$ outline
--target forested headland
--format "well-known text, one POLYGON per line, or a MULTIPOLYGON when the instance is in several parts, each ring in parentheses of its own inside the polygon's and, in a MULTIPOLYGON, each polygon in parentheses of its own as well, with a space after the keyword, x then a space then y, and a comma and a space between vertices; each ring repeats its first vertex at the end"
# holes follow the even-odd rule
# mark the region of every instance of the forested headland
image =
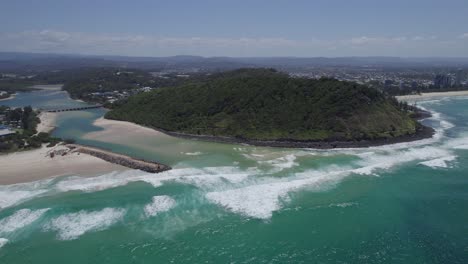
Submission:
POLYGON ((107 113, 106 118, 127 121, 182 135, 224 137, 236 139, 240 142, 256 141, 330 142, 335 141, 387 140, 403 137, 414 136, 422 127, 413 117, 415 109, 390 97, 375 89, 364 85, 327 78, 318 79, 294 78, 272 69, 241 69, 233 71, 215 74, 206 80, 192 82, 176 87, 163 88, 130 97, 126 103, 107 113))

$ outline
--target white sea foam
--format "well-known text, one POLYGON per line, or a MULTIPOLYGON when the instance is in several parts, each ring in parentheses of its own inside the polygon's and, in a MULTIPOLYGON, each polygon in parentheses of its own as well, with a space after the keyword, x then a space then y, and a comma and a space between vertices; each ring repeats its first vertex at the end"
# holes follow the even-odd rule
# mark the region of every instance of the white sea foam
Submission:
POLYGON ((196 156, 204 154, 201 152, 182 152, 180 153, 185 155, 192 156, 196 156))
POLYGON ((251 154, 251 156, 256 157, 260 157, 258 158, 265 157, 265 155, 259 154, 251 154))
POLYGON ((338 148, 331 150, 326 150, 308 149, 316 153, 328 155, 332 153, 334 154, 338 153, 345 154, 349 154, 360 153, 364 151, 373 151, 386 150, 386 151, 407 149, 417 147, 426 146, 438 142, 443 138, 446 131, 447 130, 454 127, 454 125, 443 118, 442 114, 434 111, 429 110, 421 106, 417 106, 420 108, 431 113, 432 116, 425 119, 434 121, 439 123, 439 126, 434 127, 435 133, 433 137, 425 139, 409 142, 405 142, 365 148, 338 148))
POLYGON ((121 172, 116 172, 92 178, 72 177, 61 181, 56 184, 56 189, 61 192, 70 191, 74 191, 94 192, 126 185, 126 184, 139 181, 150 183, 155 187, 159 187, 166 181, 175 181, 201 186, 211 185, 219 182, 223 179, 233 183, 240 182, 255 173, 255 169, 241 170, 236 167, 208 167, 203 169, 191 168, 175 168, 157 175, 140 171, 132 170, 121 172))
POLYGON ((0 220, 0 234, 10 233, 25 227, 31 224, 39 219, 43 214, 50 209, 29 210, 31 209, 22 209, 17 211, 12 215, 4 219, 0 220))
POLYGON ((0 190, 0 210, 20 203, 31 199, 37 196, 46 192, 48 191, 46 190, 38 190, 34 191, 26 190, 0 190))
POLYGON ((176 181, 181 183, 190 184, 196 186, 200 188, 213 188, 224 184, 224 180, 230 183, 239 183, 245 180, 250 176, 260 172, 255 168, 251 168, 244 170, 242 170, 236 167, 230 167, 226 166, 224 167, 206 167, 202 169, 191 169, 189 173, 173 175, 172 179, 176 181))
POLYGON ((315 187, 319 190, 325 187, 340 181, 345 177, 355 174, 364 175, 373 175, 378 173, 382 170, 387 170, 408 162, 434 160, 452 155, 451 151, 442 147, 436 146, 424 146, 418 148, 377 150, 371 151, 369 150, 353 153, 361 159, 346 166, 331 166, 326 169, 318 170, 311 170, 300 173, 296 173, 292 176, 288 178, 272 179, 268 182, 259 181, 245 187, 211 191, 206 194, 206 198, 210 201, 219 205, 233 212, 255 218, 266 219, 270 218, 273 212, 281 209, 283 201, 288 199, 289 193, 307 187, 315 187))
POLYGON ((52 230, 58 232, 58 238, 62 240, 73 240, 88 232, 103 230, 113 225, 121 220, 125 214, 127 210, 115 208, 106 208, 100 211, 78 211, 80 212, 62 215, 52 220, 48 224, 44 226, 45 230, 52 230))
POLYGON ((294 184, 282 183, 271 183, 269 184, 255 185, 247 187, 225 191, 213 192, 207 193, 206 198, 212 202, 216 203, 233 212, 256 218, 267 219, 271 217, 273 212, 278 210, 281 208, 280 199, 285 198, 289 191, 294 188, 294 184))
POLYGON ((346 202, 344 203, 330 204, 328 207, 332 208, 333 207, 345 208, 355 206, 359 203, 351 202, 346 202))
MULTIPOLYGON (((325 150, 264 152, 256 149, 235 146, 234 150, 261 164, 266 164, 281 171, 298 165, 297 157, 308 155, 318 155, 322 156, 343 155, 355 156, 361 159, 343 167, 332 167, 327 170, 312 170, 291 175, 287 178, 273 179, 259 179, 250 176, 256 175, 265 176, 272 171, 264 172, 257 169, 241 169, 236 166, 228 167, 192 168, 176 168, 156 175, 134 170, 112 173, 92 178, 71 177, 57 182, 54 189, 59 192, 77 190, 87 192, 99 191, 125 185, 131 182, 141 181, 149 183, 156 187, 160 186, 167 181, 175 181, 196 186, 205 190, 207 199, 232 211, 256 218, 270 218, 273 212, 280 209, 283 201, 288 199, 288 193, 308 186, 322 186, 326 183, 334 183, 351 174, 371 175, 376 174, 381 170, 387 170, 404 163, 415 161, 422 162, 434 162, 445 157, 454 156, 452 149, 467 146, 468 142, 447 143, 439 146, 427 146, 440 140, 446 131, 454 125, 443 119, 441 114, 433 113, 432 120, 439 121, 434 138, 413 142, 361 149, 345 149, 325 150)), ((2 189, 0 185, 0 209, 33 198, 47 191, 41 187, 37 188, 10 188, 2 189)))
POLYGON ((452 156, 448 156, 435 159, 423 162, 420 162, 419 164, 433 168, 448 168, 451 162, 457 159, 457 156, 451 155, 452 156))
POLYGON ((146 205, 144 208, 145 215, 148 217, 155 216, 160 213, 168 211, 173 208, 176 204, 176 201, 170 197, 165 195, 161 195, 163 196, 154 196, 152 199, 152 203, 146 205))
POLYGON ((427 146, 422 148, 414 148, 402 151, 394 151, 389 153, 369 155, 364 159, 357 163, 364 167, 359 168, 352 171, 355 173, 367 175, 375 173, 376 170, 381 169, 389 169, 397 165, 419 160, 423 160, 432 159, 438 158, 450 155, 450 152, 442 148, 436 147, 427 146))
POLYGON ((1 248, 8 243, 9 240, 4 238, 0 238, 0 248, 1 248))
POLYGON ((286 169, 291 168, 298 165, 299 164, 295 162, 296 158, 296 155, 292 154, 288 154, 288 155, 271 160, 266 161, 262 161, 259 163, 269 164, 279 169, 279 171, 286 169))
POLYGON ((38 196, 48 192, 48 188, 52 180, 48 179, 49 180, 43 180, 34 182, 0 186, 0 210, 5 209, 3 208, 14 206, 38 196))
POLYGON ((447 147, 454 149, 461 149, 463 150, 468 149, 468 137, 467 135, 463 135, 462 137, 454 139, 451 140, 446 143, 447 147))
POLYGON ((77 190, 87 192, 94 192, 117 187, 125 185, 133 181, 138 181, 144 176, 148 174, 141 171, 133 170, 121 172, 114 172, 100 176, 87 178, 81 177, 72 177, 61 181, 56 184, 56 189, 63 192, 68 191, 72 191, 77 190))
POLYGON ((289 200, 289 193, 305 187, 315 187, 319 188, 325 184, 330 183, 334 183, 350 173, 350 171, 342 170, 334 171, 310 171, 296 174, 296 179, 274 179, 269 182, 257 184, 245 187, 228 190, 210 192, 206 194, 206 198, 210 201, 219 205, 233 212, 254 218, 265 219, 271 218, 273 212, 281 209, 282 203, 289 200))

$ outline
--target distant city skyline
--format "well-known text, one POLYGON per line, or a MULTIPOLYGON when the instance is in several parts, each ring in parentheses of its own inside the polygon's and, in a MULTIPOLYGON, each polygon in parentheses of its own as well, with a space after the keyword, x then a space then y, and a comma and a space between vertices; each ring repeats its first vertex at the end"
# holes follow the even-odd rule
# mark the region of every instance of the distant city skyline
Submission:
POLYGON ((45 0, 41 1, 5 0, 0 11, 0 51, 85 54, 90 55, 159 56, 187 55, 249 57, 292 56, 302 57, 381 56, 416 57, 468 57, 468 2, 460 0, 437 1, 433 0, 396 1, 379 1, 365 0, 349 1, 331 0, 307 1, 303 0, 293 1, 217 1, 213 0, 199 1, 112 1, 108 0, 92 1, 45 0))

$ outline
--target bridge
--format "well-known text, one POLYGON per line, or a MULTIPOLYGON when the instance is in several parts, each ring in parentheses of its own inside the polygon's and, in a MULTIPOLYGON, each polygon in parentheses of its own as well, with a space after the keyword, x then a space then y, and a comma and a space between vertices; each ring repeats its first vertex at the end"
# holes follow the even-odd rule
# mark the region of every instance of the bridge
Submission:
POLYGON ((72 107, 66 108, 57 108, 43 109, 39 109, 44 112, 49 112, 53 113, 60 112, 77 111, 92 109, 102 108, 104 106, 102 105, 93 105, 89 106, 72 107))

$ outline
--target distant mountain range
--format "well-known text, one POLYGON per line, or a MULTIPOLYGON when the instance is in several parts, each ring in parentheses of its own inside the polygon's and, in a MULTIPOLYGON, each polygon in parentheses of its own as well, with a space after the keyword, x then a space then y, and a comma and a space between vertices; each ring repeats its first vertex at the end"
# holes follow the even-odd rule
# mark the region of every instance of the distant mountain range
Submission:
POLYGON ((27 53, 9 52, 0 52, 0 71, 34 71, 59 70, 86 67, 116 67, 133 68, 151 70, 195 71, 199 70, 204 71, 217 71, 251 67, 270 67, 285 70, 290 70, 311 67, 464 67, 468 66, 468 57, 462 58, 412 58, 390 57, 337 57, 333 58, 321 57, 302 58, 298 57, 210 57, 192 56, 146 57, 109 56, 64 54, 27 53))

